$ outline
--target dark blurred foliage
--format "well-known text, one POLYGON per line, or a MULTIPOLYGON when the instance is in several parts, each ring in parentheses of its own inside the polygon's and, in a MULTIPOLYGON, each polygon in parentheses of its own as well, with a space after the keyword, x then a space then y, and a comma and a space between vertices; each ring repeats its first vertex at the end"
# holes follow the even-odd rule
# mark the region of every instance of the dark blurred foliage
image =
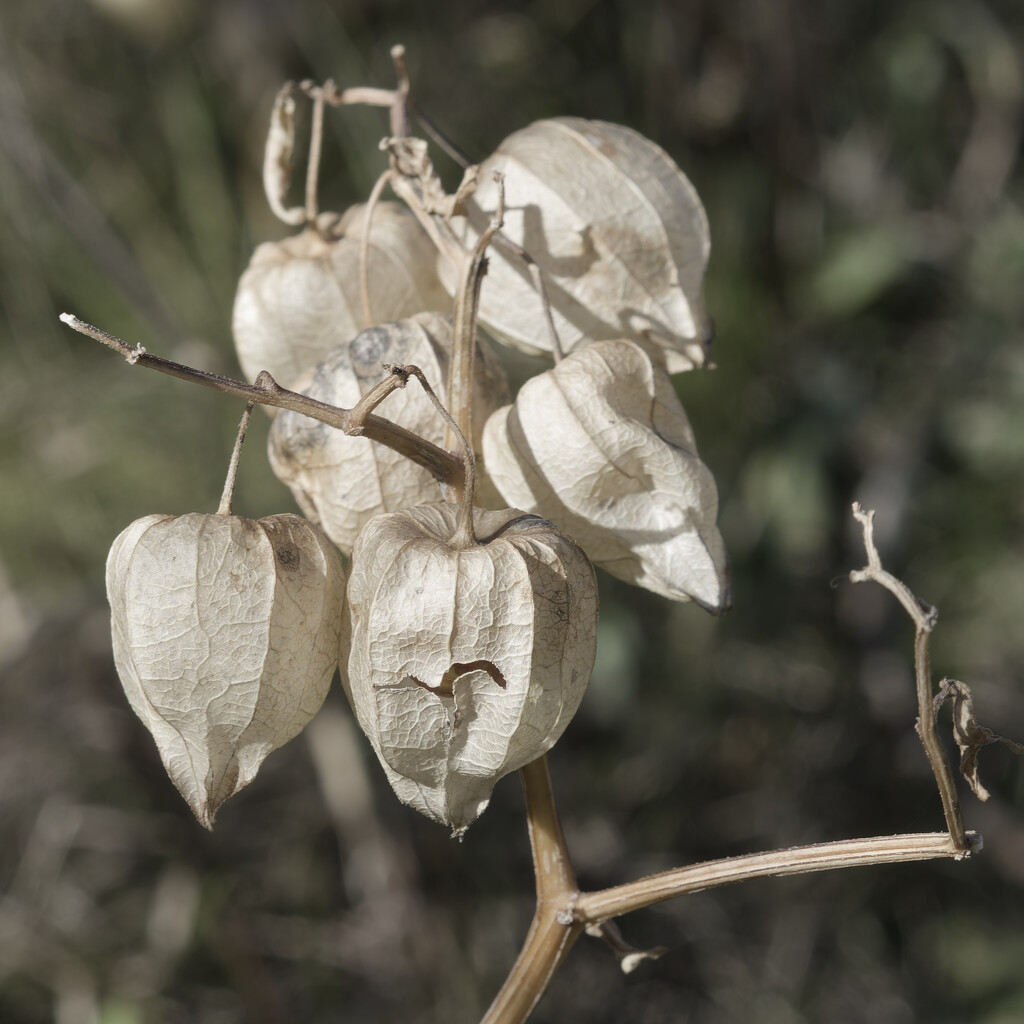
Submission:
MULTIPOLYGON (((569 842, 586 888, 697 860, 803 842, 942 827, 938 800, 913 729, 911 627, 888 594, 843 580, 864 558, 848 509, 854 498, 875 509, 885 563, 942 611, 933 646, 936 672, 970 681, 981 721, 1008 735, 1024 736, 1024 183, 1020 171, 1024 10, 1017 0, 879 3, 796 0, 546 0, 529 3, 285 0, 6 0, 0 12, 0 864, 0 1019, 7 1024, 473 1021, 487 1005, 515 955, 532 911, 531 873, 517 780, 501 782, 489 810, 460 843, 394 801, 336 694, 308 734, 276 754, 207 835, 190 818, 123 698, 111 664, 102 575, 107 546, 123 525, 148 512, 214 511, 239 409, 234 402, 126 364, 56 322, 64 309, 181 362, 236 373, 228 326, 235 282, 257 241, 281 235, 260 194, 262 139, 274 91, 289 76, 390 86, 389 45, 406 43, 417 101, 475 159, 529 120, 561 113, 628 123, 664 145, 697 184, 713 226, 708 301, 717 322, 716 370, 676 378, 706 459, 717 475, 736 607, 720 620, 604 579, 599 669, 580 714, 550 759, 569 842)), ((581 939, 534 1016, 539 1021, 1010 1024, 1024 1019, 1024 792, 1020 760, 998 747, 981 754, 991 802, 965 797, 966 820, 987 838, 980 858, 756 882, 675 901, 622 921, 627 939, 671 951, 624 978, 601 943, 581 939)), ((352 109, 330 114, 323 205, 340 207, 365 196, 380 167, 381 112, 352 109)), ((244 455, 237 509, 252 516, 293 507, 262 458, 263 416, 244 455)))

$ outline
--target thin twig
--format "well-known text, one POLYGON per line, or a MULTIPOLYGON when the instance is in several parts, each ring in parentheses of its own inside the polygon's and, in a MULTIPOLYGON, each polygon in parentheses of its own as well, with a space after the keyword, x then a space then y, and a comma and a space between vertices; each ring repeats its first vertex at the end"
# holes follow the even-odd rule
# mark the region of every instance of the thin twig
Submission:
POLYGON ((233 499, 241 450, 244 443, 252 412, 255 403, 251 401, 246 404, 238 429, 220 502, 218 508, 218 514, 231 516, 233 499))
MULTIPOLYGON (((340 90, 333 83, 331 89, 324 92, 324 99, 326 104, 333 107, 352 105, 362 105, 380 107, 391 107, 395 103, 396 91, 374 87, 352 87, 340 90)), ((302 83, 303 92, 308 84, 312 88, 312 83, 302 83)))
POLYGON ((394 172, 389 168, 382 173, 376 181, 365 205, 363 224, 363 232, 360 242, 360 252, 359 275, 363 320, 363 327, 371 327, 374 323, 371 306, 369 283, 369 253, 372 216, 384 188, 394 176, 394 172))
POLYGON ((324 109, 324 92, 334 83, 328 82, 314 91, 306 178, 305 197, 306 218, 308 223, 315 224, 318 212, 318 184, 323 135, 324 109))
POLYGON ((353 436, 363 436, 391 448, 425 468, 442 484, 455 487, 462 486, 465 473, 461 458, 394 423, 379 416, 353 417, 352 411, 324 403, 303 394, 291 391, 279 385, 268 372, 263 370, 251 385, 149 354, 141 345, 134 347, 117 337, 82 321, 73 315, 65 313, 60 316, 61 321, 79 332, 100 341, 120 354, 130 363, 141 365, 214 390, 260 404, 286 409, 308 416, 353 436))
POLYGON ((473 510, 476 486, 476 469, 475 456, 472 446, 454 418, 441 401, 419 367, 412 365, 402 365, 384 364, 386 369, 394 373, 415 376, 434 406, 444 420, 448 428, 456 437, 462 450, 465 475, 462 487, 456 489, 456 499, 460 504, 460 515, 456 529, 449 542, 453 548, 464 549, 474 546, 477 542, 473 519, 473 510))
POLYGON ((948 830, 957 849, 965 852, 968 847, 959 800, 951 768, 937 731, 930 663, 929 636, 937 621, 937 609, 917 599, 906 585, 883 568, 873 537, 873 511, 866 511, 857 503, 853 504, 853 517, 861 524, 868 563, 866 568, 849 573, 852 583, 874 581, 890 591, 900 602, 915 625, 915 670, 918 716, 916 727, 938 787, 948 830))
POLYGON ((463 433, 468 437, 472 437, 472 399, 476 345, 476 329, 481 285, 487 267, 486 250, 495 233, 500 229, 505 212, 503 176, 495 174, 498 191, 497 206, 487 226, 478 238, 461 274, 455 299, 452 349, 450 358, 447 397, 463 433))
POLYGON ((958 847, 948 833, 902 834, 825 843, 722 859, 671 870, 608 889, 580 895, 569 908, 575 921, 585 923, 601 921, 680 896, 754 878, 782 876, 853 867, 944 858, 960 860, 981 849, 983 841, 977 832, 969 832, 964 847, 958 847))
POLYGON ((498 247, 507 251, 524 263, 541 302, 553 355, 556 364, 564 358, 564 353, 554 320, 549 298, 540 267, 526 249, 502 232, 495 234, 495 243, 498 247))
POLYGON ((409 135, 408 110, 408 104, 410 89, 410 81, 405 63, 405 49, 403 45, 397 44, 392 47, 390 52, 397 79, 397 87, 395 91, 395 99, 391 106, 390 113, 390 132, 392 137, 402 138, 409 135))
POLYGON ((418 122, 423 128, 427 136, 458 165, 465 169, 472 165, 473 161, 450 139, 443 133, 415 100, 411 100, 409 105, 418 122))

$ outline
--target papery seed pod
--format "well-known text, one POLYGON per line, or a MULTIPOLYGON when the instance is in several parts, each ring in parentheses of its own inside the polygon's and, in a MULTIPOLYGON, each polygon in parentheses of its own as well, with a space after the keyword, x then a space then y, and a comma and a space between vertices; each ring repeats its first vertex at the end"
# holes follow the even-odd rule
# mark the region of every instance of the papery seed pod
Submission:
POLYGON ((492 480, 507 502, 547 517, 572 536, 595 563, 619 578, 674 600, 692 599, 713 612, 729 607, 727 559, 716 521, 718 502, 713 474, 700 459, 686 414, 665 372, 634 341, 600 341, 577 350, 521 387, 514 404, 495 413, 484 428, 483 450, 492 480))
POLYGON ((579 547, 542 519, 514 510, 473 512, 477 544, 459 549, 450 544, 461 509, 454 504, 437 503, 376 517, 364 527, 353 555, 348 595, 354 633, 348 671, 353 708, 400 800, 461 834, 485 808, 496 780, 542 755, 556 742, 577 709, 590 678, 596 647, 597 591, 593 568, 579 547))
MULTIPOLYGON (((465 218, 452 218, 452 226, 465 242, 478 238, 498 200, 494 172, 502 173, 507 203, 502 233, 526 250, 541 269, 564 353, 588 341, 629 337, 639 341, 673 374, 706 364, 711 329, 701 294, 710 245, 706 214, 691 182, 661 148, 628 127, 568 117, 536 122, 506 138, 479 167, 477 193, 465 201, 465 218)), ((523 262, 498 246, 492 250, 490 267, 481 292, 479 321, 502 341, 531 353, 550 352, 549 335, 541 303, 523 262)), ((438 265, 446 287, 452 292, 455 278, 444 259, 438 265)))
MULTIPOLYGON (((361 291, 360 260, 366 206, 353 206, 341 219, 335 214, 321 214, 316 225, 281 241, 259 245, 239 283, 234 306, 232 326, 239 361, 248 380, 253 381, 261 370, 268 370, 278 383, 287 387, 304 371, 314 366, 333 346, 351 339, 365 324, 361 291)), ((375 322, 390 321, 425 310, 448 310, 452 304, 437 279, 434 245, 410 212, 399 203, 381 203, 374 207, 371 220, 367 274, 371 315, 375 322)))
MULTIPOLYGON (((428 471, 398 453, 362 437, 353 437, 298 413, 284 410, 275 418, 268 441, 269 460, 276 475, 288 485, 304 513, 319 523, 344 553, 349 554, 363 525, 376 514, 439 500, 440 487, 428 471)), ((366 329, 349 342, 335 347, 312 373, 295 382, 295 389, 328 404, 349 408, 386 374, 383 363, 418 365, 443 401, 453 334, 451 318, 427 312, 411 318, 366 329)), ((438 445, 445 444, 445 425, 423 390, 416 385, 391 394, 381 412, 396 423, 438 445)), ((474 364, 474 433, 478 444, 485 419, 509 399, 504 370, 489 346, 480 339, 474 364)), ((483 478, 481 492, 486 501, 497 495, 483 478)))
POLYGON ((132 708, 152 734, 168 774, 201 823, 209 829, 221 804, 251 781, 266 756, 299 733, 320 708, 340 659, 347 660, 348 624, 345 609, 345 571, 340 556, 320 530, 294 514, 275 515, 257 521, 229 515, 190 514, 179 516, 150 515, 133 523, 115 539, 107 561, 106 576, 116 668, 132 708))

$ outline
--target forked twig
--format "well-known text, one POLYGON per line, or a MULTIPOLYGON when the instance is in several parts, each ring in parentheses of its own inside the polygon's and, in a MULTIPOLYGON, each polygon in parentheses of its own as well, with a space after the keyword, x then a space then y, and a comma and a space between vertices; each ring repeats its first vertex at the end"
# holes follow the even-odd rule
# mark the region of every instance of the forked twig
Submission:
POLYGON ((853 504, 853 517, 861 524, 868 563, 865 568, 849 573, 853 583, 873 581, 887 589, 898 599, 915 625, 915 670, 918 711, 916 730, 922 742, 939 790, 948 831, 957 849, 967 852, 969 846, 964 828, 959 800, 951 768, 937 731, 933 695, 929 649, 929 636, 937 620, 937 609, 919 600, 906 585, 883 568, 873 537, 873 511, 866 511, 857 503, 853 504))
POLYGON ((350 411, 281 387, 266 370, 258 375, 254 384, 249 384, 204 371, 150 354, 141 345, 133 346, 113 335, 80 320, 72 314, 64 313, 59 318, 69 327, 101 342, 120 354, 131 364, 138 364, 214 390, 260 404, 286 409, 305 415, 354 436, 363 436, 391 448, 427 469, 440 483, 450 486, 461 486, 464 470, 461 458, 402 427, 367 410, 367 395, 350 411))

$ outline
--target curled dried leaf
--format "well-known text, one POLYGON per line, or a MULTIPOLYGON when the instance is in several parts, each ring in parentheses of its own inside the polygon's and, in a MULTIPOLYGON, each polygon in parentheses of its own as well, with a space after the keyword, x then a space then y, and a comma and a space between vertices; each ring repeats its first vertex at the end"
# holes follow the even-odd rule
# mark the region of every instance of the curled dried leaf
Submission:
MULTIPOLYGON (((267 444, 273 472, 290 488, 303 511, 318 523, 345 554, 351 552, 362 526, 375 515, 437 500, 441 497, 438 484, 426 469, 365 438, 350 436, 300 414, 285 410, 276 417, 267 444)), ((383 363, 413 364, 421 369, 443 402, 452 340, 451 318, 425 312, 411 318, 366 329, 329 352, 314 371, 295 382, 295 388, 325 403, 350 408, 386 374, 383 363)), ((393 393, 384 409, 388 418, 437 445, 445 444, 445 425, 421 387, 411 387, 393 393)), ((474 402, 477 442, 486 417, 508 399, 508 391, 503 370, 490 348, 481 339, 474 365, 474 402)), ((484 497, 494 497, 493 487, 482 480, 484 497)))
MULTIPOLYGON (((312 227, 279 242, 264 243, 258 246, 239 283, 234 305, 232 325, 238 359, 248 380, 254 381, 261 370, 268 370, 277 382, 287 387, 336 345, 348 341, 365 325, 360 280, 360 265, 366 206, 353 206, 343 217, 323 213, 312 227)), ((428 236, 405 207, 396 203, 377 204, 371 216, 367 274, 370 312, 376 322, 386 322, 426 310, 448 310, 451 302, 441 287, 435 271, 436 252, 428 236)))
POLYGON ((629 974, 645 961, 660 959, 668 950, 664 946, 642 949, 633 946, 624 939, 618 926, 613 919, 590 924, 585 927, 587 934, 597 938, 602 938, 610 947, 619 963, 620 968, 624 974, 629 974))
MULTIPOLYGON (((604 122, 559 118, 536 122, 508 137, 479 167, 477 192, 464 203, 465 217, 451 220, 452 227, 467 242, 480 235, 497 200, 494 171, 503 173, 507 205, 502 233, 523 248, 541 268, 563 352, 593 340, 631 337, 650 351, 672 373, 705 365, 712 331, 701 296, 710 246, 707 218, 697 193, 685 175, 662 149, 630 128, 604 122)), ((550 352, 550 340, 543 309, 523 261, 497 247, 481 291, 480 322, 503 341, 531 353, 550 352)), ((453 271, 443 260, 439 265, 445 286, 454 290, 453 271)))
POLYGON ((723 541, 717 528, 717 491, 712 474, 699 457, 690 424, 668 377, 637 344, 627 340, 597 342, 577 350, 521 387, 514 404, 493 414, 484 428, 483 450, 490 477, 507 502, 550 519, 577 540, 594 562, 619 578, 674 600, 692 599, 714 612, 729 605, 728 571, 723 541))
POLYGON ((131 706, 153 736, 169 776, 202 824, 209 828, 223 802, 251 782, 266 756, 299 733, 321 706, 340 658, 347 658, 348 632, 344 599, 346 574, 339 555, 321 531, 296 515, 284 514, 255 521, 236 516, 192 514, 178 516, 151 515, 133 523, 116 538, 109 554, 106 573, 116 667, 131 706))
POLYGON ((960 771, 974 793, 981 801, 987 801, 991 795, 980 779, 977 760, 980 748, 993 743, 1001 743, 1017 754, 1024 753, 1024 745, 1004 737, 977 722, 974 714, 972 693, 968 685, 960 681, 947 678, 943 680, 933 702, 935 712, 949 699, 953 705, 953 733, 961 756, 960 771))
POLYGON ((400 800, 461 834, 485 808, 496 780, 540 756, 556 742, 577 709, 590 677, 596 650, 597 592, 593 569, 583 552, 548 522, 517 510, 473 511, 477 544, 462 549, 450 545, 461 511, 455 504, 439 503, 376 517, 362 530, 353 555, 349 594, 354 636, 348 668, 353 708, 400 800))
POLYGON ((272 211, 283 222, 292 225, 302 224, 306 219, 305 207, 286 207, 287 195, 292 178, 295 137, 295 113, 294 84, 289 82, 284 84, 276 95, 265 145, 263 172, 264 191, 272 211))

